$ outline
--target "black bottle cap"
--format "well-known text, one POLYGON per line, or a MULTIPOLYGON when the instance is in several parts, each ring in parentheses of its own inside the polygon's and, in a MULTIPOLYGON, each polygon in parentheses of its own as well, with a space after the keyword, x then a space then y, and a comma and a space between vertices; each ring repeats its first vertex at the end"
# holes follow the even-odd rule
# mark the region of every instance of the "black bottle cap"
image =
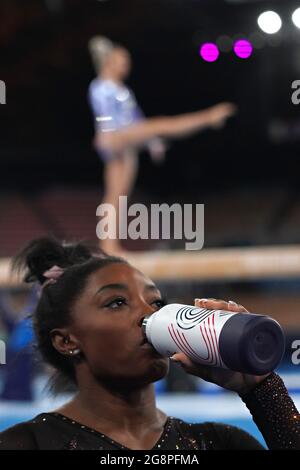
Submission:
POLYGON ((232 370, 255 375, 263 375, 275 369, 281 361, 285 348, 285 339, 283 331, 280 325, 274 320, 267 316, 243 313, 233 315, 225 324, 221 332, 219 339, 219 348, 221 357, 226 366, 232 370))

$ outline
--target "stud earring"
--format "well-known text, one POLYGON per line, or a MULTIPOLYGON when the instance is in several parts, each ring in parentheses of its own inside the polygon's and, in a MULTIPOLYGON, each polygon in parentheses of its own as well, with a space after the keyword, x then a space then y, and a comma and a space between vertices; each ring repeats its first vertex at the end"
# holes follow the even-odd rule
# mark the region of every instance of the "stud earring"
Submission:
POLYGON ((80 351, 79 349, 72 349, 74 350, 70 350, 69 353, 69 354, 73 355, 77 355, 81 352, 80 351))

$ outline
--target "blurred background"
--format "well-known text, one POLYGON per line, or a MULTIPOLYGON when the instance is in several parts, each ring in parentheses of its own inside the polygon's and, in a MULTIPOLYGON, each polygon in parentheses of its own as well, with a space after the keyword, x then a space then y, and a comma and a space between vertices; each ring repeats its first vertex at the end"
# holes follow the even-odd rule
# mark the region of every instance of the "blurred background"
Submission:
MULTIPOLYGON (((171 115, 197 110, 225 100, 238 104, 238 114, 217 134, 210 130, 184 141, 171 143, 166 161, 159 167, 152 164, 146 152, 141 155, 141 167, 132 201, 146 203, 205 203, 205 251, 213 250, 214 257, 207 260, 208 277, 204 268, 200 274, 183 275, 179 264, 176 273, 164 269, 164 275, 153 275, 168 300, 191 304, 195 297, 210 297, 236 300, 253 312, 271 315, 283 325, 287 338, 286 353, 279 370, 296 402, 300 406, 300 366, 292 363, 292 342, 300 337, 300 190, 299 181, 300 139, 300 107, 292 103, 292 82, 300 77, 300 1, 220 0, 25 0, 0 0, 0 79, 6 83, 6 104, 0 105, 0 338, 7 343, 7 364, 0 367, 0 430, 55 406, 67 398, 62 394, 52 398, 46 388, 49 372, 41 364, 34 350, 30 317, 39 293, 7 279, 7 262, 26 241, 46 233, 65 239, 96 240, 96 207, 101 203, 103 166, 92 147, 93 121, 87 98, 87 88, 94 74, 87 48, 88 40, 95 34, 105 35, 127 47, 132 52, 134 68, 129 81, 146 116, 171 115), (242 277, 232 267, 242 256, 242 277), (225 262, 222 255, 231 249, 234 256, 225 262), (272 256, 265 256, 272 247, 272 256)), ((156 384, 160 406, 170 414, 191 421, 216 420, 240 426, 262 439, 244 406, 236 396, 217 387, 187 376, 173 365, 168 379, 156 384)), ((138 241, 125 243, 126 249, 143 252, 184 250, 183 241, 138 241)))

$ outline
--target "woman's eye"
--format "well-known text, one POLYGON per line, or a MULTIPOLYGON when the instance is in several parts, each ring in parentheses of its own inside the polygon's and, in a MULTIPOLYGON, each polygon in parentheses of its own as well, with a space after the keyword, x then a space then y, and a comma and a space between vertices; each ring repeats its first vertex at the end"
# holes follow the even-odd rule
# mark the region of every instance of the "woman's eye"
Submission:
POLYGON ((121 298, 117 298, 105 305, 107 307, 116 309, 116 308, 120 307, 126 303, 125 300, 126 299, 121 298))
POLYGON ((159 309, 166 305, 166 302, 162 299, 160 299, 153 302, 153 304, 157 306, 159 309))

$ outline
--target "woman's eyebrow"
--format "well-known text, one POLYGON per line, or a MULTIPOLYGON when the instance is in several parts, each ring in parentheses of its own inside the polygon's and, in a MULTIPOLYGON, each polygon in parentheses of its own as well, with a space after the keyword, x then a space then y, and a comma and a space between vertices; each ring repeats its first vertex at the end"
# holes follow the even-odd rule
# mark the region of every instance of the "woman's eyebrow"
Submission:
POLYGON ((159 290, 157 286, 153 284, 148 284, 145 286, 145 290, 148 291, 158 291, 159 293, 159 290))
POLYGON ((104 291, 104 290, 111 289, 117 289, 128 290, 128 286, 126 284, 118 283, 113 283, 115 284, 111 284, 105 285, 98 289, 95 294, 96 295, 104 291))

